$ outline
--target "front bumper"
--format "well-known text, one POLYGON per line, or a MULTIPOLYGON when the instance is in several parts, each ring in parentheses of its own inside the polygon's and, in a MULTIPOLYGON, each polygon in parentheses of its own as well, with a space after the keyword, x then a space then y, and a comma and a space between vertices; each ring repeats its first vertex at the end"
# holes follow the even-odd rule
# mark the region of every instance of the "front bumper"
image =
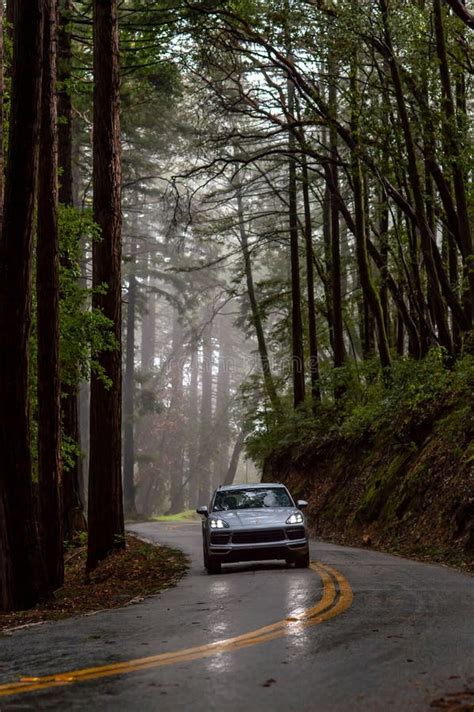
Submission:
POLYGON ((308 539, 304 527, 290 527, 281 528, 280 534, 269 535, 264 529, 252 530, 232 530, 228 532, 210 532, 208 542, 208 553, 214 561, 222 562, 257 561, 279 559, 288 560, 306 554, 308 550, 308 539), (263 538, 271 539, 268 541, 256 541, 263 538))

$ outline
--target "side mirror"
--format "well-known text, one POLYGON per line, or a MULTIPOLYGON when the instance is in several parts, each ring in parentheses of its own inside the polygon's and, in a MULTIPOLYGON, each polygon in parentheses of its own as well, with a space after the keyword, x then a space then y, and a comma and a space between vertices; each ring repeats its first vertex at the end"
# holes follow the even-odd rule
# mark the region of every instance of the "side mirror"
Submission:
POLYGON ((199 514, 205 517, 209 517, 207 516, 209 515, 207 506, 202 506, 198 508, 197 507, 196 512, 199 514))
POLYGON ((297 500, 296 504, 297 508, 301 509, 306 507, 308 506, 308 502, 304 500, 297 500))

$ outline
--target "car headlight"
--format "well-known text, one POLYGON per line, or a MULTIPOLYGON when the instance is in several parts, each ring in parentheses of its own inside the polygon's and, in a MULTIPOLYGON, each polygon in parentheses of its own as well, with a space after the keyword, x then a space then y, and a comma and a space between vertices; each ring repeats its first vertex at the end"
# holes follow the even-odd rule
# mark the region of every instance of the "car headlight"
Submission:
POLYGON ((216 529, 229 528, 229 524, 225 521, 222 519, 217 518, 214 518, 210 519, 210 526, 211 528, 216 529))
POLYGON ((302 524, 304 520, 303 516, 300 512, 296 512, 296 513, 291 514, 286 521, 287 524, 302 524))

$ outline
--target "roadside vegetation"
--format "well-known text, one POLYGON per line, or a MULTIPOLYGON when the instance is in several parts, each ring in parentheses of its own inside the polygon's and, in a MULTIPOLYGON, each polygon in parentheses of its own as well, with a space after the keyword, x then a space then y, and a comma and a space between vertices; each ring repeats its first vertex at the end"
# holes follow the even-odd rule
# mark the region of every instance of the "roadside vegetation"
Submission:
POLYGON ((78 536, 77 540, 66 548, 65 557, 65 573, 63 585, 50 597, 29 610, 11 613, 0 613, 0 634, 10 629, 37 624, 47 621, 57 620, 138 603, 148 596, 157 594, 177 584, 186 571, 187 565, 186 557, 179 551, 167 547, 154 545, 144 542, 132 535, 126 534, 126 549, 118 550, 105 560, 89 575, 85 575, 87 548, 86 536, 78 536))

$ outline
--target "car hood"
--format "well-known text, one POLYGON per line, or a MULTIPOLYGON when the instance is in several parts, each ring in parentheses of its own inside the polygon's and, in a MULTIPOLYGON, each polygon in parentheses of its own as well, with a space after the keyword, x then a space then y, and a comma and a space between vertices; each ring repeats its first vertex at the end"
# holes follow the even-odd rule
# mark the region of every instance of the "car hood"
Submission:
POLYGON ((236 510, 221 512, 213 512, 213 516, 221 518, 227 522, 231 528, 254 528, 280 526, 285 524, 289 516, 294 513, 300 511, 292 507, 285 507, 283 508, 272 508, 258 509, 236 510))

